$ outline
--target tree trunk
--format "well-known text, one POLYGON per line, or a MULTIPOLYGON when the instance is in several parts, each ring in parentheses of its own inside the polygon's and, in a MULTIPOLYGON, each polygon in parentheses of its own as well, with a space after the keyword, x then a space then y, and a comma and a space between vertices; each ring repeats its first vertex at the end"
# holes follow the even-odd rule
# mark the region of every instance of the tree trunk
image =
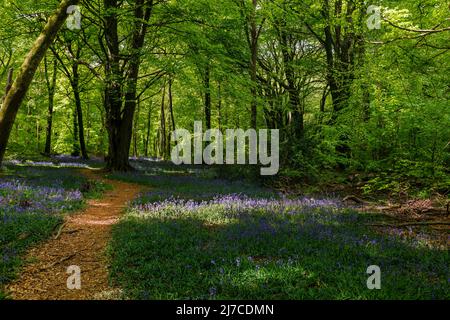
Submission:
POLYGON ((210 68, 211 68, 209 63, 208 62, 205 68, 204 81, 205 99, 204 97, 205 111, 205 122, 207 130, 211 129, 211 99, 210 78, 210 68))
POLYGON ((1 102, 0 109, 4 101, 12 86, 13 82, 13 75, 14 69, 12 68, 10 68, 8 72, 7 81, 5 88, 5 93, 0 102, 1 102))
POLYGON ((105 119, 106 117, 103 111, 101 110, 100 109, 101 117, 101 126, 98 139, 98 147, 97 147, 101 154, 104 159, 106 154, 105 145, 105 137, 106 125, 106 121, 105 119))
POLYGON ((324 112, 325 114, 325 109, 327 98, 329 93, 328 84, 327 84, 324 89, 322 95, 321 101, 320 104, 320 109, 321 115, 322 117, 324 112))
POLYGON ((107 126, 109 137, 109 153, 107 159, 107 169, 114 171, 128 171, 133 169, 129 163, 129 158, 133 128, 133 122, 137 101, 137 86, 141 56, 141 52, 144 42, 149 20, 153 9, 153 0, 136 0, 134 8, 134 26, 131 37, 130 47, 132 49, 128 59, 128 67, 125 73, 122 72, 121 63, 122 58, 120 52, 118 9, 120 9, 122 2, 115 0, 104 0, 105 12, 104 21, 105 21, 106 57, 105 71, 106 77, 105 102, 105 109, 107 117, 107 126))
POLYGON ((145 157, 148 157, 149 153, 150 136, 151 130, 151 120, 152 106, 150 101, 150 105, 148 110, 147 123, 147 129, 145 143, 145 157))
POLYGON ((40 150, 40 134, 41 130, 40 126, 39 119, 36 119, 36 151, 39 152, 40 150))
POLYGON ((218 102, 217 106, 218 112, 218 125, 220 131, 222 128, 222 99, 221 88, 221 84, 219 81, 218 86, 218 102))
POLYGON ((304 133, 304 110, 303 106, 300 102, 300 90, 296 82, 296 76, 294 68, 295 48, 296 43, 289 40, 289 36, 287 32, 286 22, 282 22, 278 30, 281 47, 282 56, 287 84, 287 90, 289 98, 291 113, 292 111, 292 126, 293 128, 292 133, 294 137, 298 139, 303 137, 304 133))
MULTIPOLYGON (((4 75, 9 73, 11 69, 10 66, 12 62, 13 55, 13 51, 10 47, 8 50, 6 62, 2 61, 1 63, 2 65, 0 66, 4 69, 3 70, 0 74, 0 79, 3 79, 4 75)), ((0 105, 2 102, 4 97, 3 96, 1 101, 0 99, 0 105)), ((11 84, 12 86, 12 81, 11 84)))
POLYGON ((173 131, 177 130, 176 129, 176 124, 174 116, 173 105, 173 95, 172 91, 173 79, 171 78, 169 78, 169 109, 171 118, 172 130, 173 131))
POLYGON ((166 129, 165 108, 165 93, 166 89, 165 86, 165 82, 163 88, 161 105, 160 118, 160 155, 164 160, 166 157, 166 129))
POLYGON ((250 34, 251 32, 250 42, 251 58, 250 69, 252 86, 251 91, 252 96, 251 111, 251 126, 253 129, 257 129, 257 69, 258 47, 258 43, 259 37, 257 25, 256 20, 256 12, 258 4, 257 0, 253 0, 253 9, 250 23, 251 27, 250 34))
POLYGON ((47 60, 45 57, 45 76, 47 85, 48 93, 48 110, 47 119, 46 136, 46 140, 44 152, 45 155, 51 155, 52 130, 53 120, 54 99, 56 86, 57 74, 57 66, 58 64, 55 58, 53 64, 53 71, 51 80, 48 71, 48 67, 47 60))
POLYGON ((72 113, 73 129, 73 142, 72 151, 71 155, 76 157, 80 156, 80 151, 78 133, 79 133, 78 126, 77 110, 75 106, 72 113))
POLYGON ((134 157, 138 157, 139 155, 138 146, 139 134, 139 124, 140 108, 141 104, 139 98, 137 104, 137 109, 134 121, 133 128, 133 155, 134 157))
POLYGON ((0 112, 0 166, 5 154, 10 134, 20 106, 27 92, 36 71, 47 50, 55 38, 59 30, 64 23, 67 17, 67 10, 69 6, 78 4, 79 0, 63 0, 55 14, 48 19, 47 23, 42 32, 35 42, 25 59, 22 65, 18 75, 5 99, 0 112))
MULTIPOLYGON (((324 30, 325 37, 324 44, 327 60, 327 81, 329 86, 333 104, 333 113, 332 122, 334 122, 341 111, 346 108, 351 94, 350 89, 354 76, 355 46, 357 41, 357 37, 352 29, 354 25, 353 16, 356 7, 354 1, 348 1, 346 8, 346 12, 343 12, 343 5, 342 0, 336 1, 335 6, 334 13, 331 12, 330 4, 329 0, 324 0, 322 11, 322 15, 326 23, 324 30), (344 23, 334 21, 338 21, 346 19, 344 23), (331 27, 334 24, 334 33, 331 27)), ((358 9, 362 10, 361 15, 364 11, 363 8, 358 9)))
POLYGON ((280 47, 286 80, 286 88, 289 98, 290 109, 292 116, 290 123, 291 125, 291 132, 293 137, 298 139, 303 138, 304 132, 304 108, 302 103, 300 103, 300 88, 298 84, 298 76, 296 73, 294 68, 296 51, 297 42, 295 38, 293 39, 287 28, 285 16, 284 18, 277 22, 277 27, 278 39, 280 43, 280 47))
POLYGON ((78 132, 79 144, 82 158, 86 160, 89 158, 87 153, 84 132, 84 126, 82 108, 80 93, 79 84, 79 72, 78 70, 79 66, 77 62, 74 62, 72 66, 73 77, 71 83, 73 91, 75 102, 76 113, 78 126, 78 132))

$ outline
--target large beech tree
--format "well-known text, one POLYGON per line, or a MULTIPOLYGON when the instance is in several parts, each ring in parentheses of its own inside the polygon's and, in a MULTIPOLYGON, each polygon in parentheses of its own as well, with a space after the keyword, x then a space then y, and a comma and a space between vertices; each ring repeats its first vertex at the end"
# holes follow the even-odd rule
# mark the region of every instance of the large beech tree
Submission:
POLYGON ((133 11, 133 27, 129 34, 122 36, 119 31, 119 20, 120 10, 124 5, 122 1, 112 0, 104 0, 104 37, 101 41, 101 45, 104 55, 105 80, 104 91, 104 106, 106 113, 106 122, 109 138, 109 145, 107 161, 107 169, 115 171, 126 171, 130 169, 129 158, 134 116, 137 105, 137 86, 141 56, 141 51, 144 45, 145 36, 147 32, 148 24, 153 8, 153 0, 135 0, 133 11), (124 37, 127 41, 121 41, 124 37))

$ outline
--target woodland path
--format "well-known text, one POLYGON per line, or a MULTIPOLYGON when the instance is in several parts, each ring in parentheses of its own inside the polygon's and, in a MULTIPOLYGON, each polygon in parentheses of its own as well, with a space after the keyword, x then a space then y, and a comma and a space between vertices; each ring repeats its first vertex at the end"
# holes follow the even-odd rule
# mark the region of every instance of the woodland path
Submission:
POLYGON ((116 299, 120 297, 120 289, 110 287, 108 279, 108 266, 105 252, 111 235, 111 228, 120 218, 128 202, 133 200, 143 188, 135 184, 106 179, 93 170, 82 170, 83 174, 91 180, 100 180, 112 185, 113 189, 106 192, 101 199, 89 200, 85 209, 67 216, 64 223, 57 234, 45 242, 29 250, 25 258, 26 263, 19 278, 8 286, 6 290, 13 299, 26 300, 75 300, 116 299), (79 266, 81 271, 81 290, 68 290, 67 281, 70 276, 67 272, 68 266, 79 266))

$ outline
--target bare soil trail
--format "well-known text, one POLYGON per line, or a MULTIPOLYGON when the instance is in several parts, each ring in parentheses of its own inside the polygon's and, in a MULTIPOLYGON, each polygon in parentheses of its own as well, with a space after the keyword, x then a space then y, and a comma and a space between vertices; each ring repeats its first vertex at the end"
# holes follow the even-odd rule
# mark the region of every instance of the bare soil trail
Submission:
POLYGON ((112 226, 118 222, 128 202, 134 199, 144 188, 138 185, 102 178, 100 174, 92 170, 82 170, 83 174, 92 180, 101 180, 113 186, 113 190, 106 192, 100 200, 89 200, 87 206, 83 211, 66 216, 65 222, 55 236, 43 243, 29 250, 25 258, 28 263, 23 269, 19 278, 8 286, 6 290, 13 299, 26 300, 82 300, 115 299, 119 298, 120 289, 109 287, 107 259, 105 250, 110 239, 112 226), (67 286, 67 281, 70 276, 67 272, 68 266, 79 266, 81 273, 81 289, 70 290, 67 286))

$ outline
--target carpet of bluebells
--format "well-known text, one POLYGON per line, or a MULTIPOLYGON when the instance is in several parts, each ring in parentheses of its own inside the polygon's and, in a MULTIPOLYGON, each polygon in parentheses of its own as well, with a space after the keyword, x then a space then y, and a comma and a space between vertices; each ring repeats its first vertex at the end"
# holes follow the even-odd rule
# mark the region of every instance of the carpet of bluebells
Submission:
POLYGON ((352 209, 344 207, 340 201, 334 198, 286 197, 250 183, 216 179, 205 171, 157 164, 141 165, 141 172, 123 175, 115 174, 113 178, 145 184, 151 189, 131 204, 127 215, 114 229, 110 250, 112 279, 123 288, 126 297, 137 299, 433 299, 449 299, 448 248, 431 246, 426 232, 409 237, 407 230, 394 229, 389 233, 376 232, 366 225, 379 218, 373 215, 359 213, 352 209), (382 272, 382 290, 367 289, 367 267, 378 264, 382 272))
POLYGON ((49 237, 63 220, 63 214, 82 208, 86 198, 98 196, 108 186, 95 182, 89 181, 80 174, 72 169, 52 166, 38 162, 9 161, 0 176, 0 300, 3 296, 1 290, 2 286, 16 277, 19 269, 23 262, 21 258, 23 252, 30 246, 49 237))

